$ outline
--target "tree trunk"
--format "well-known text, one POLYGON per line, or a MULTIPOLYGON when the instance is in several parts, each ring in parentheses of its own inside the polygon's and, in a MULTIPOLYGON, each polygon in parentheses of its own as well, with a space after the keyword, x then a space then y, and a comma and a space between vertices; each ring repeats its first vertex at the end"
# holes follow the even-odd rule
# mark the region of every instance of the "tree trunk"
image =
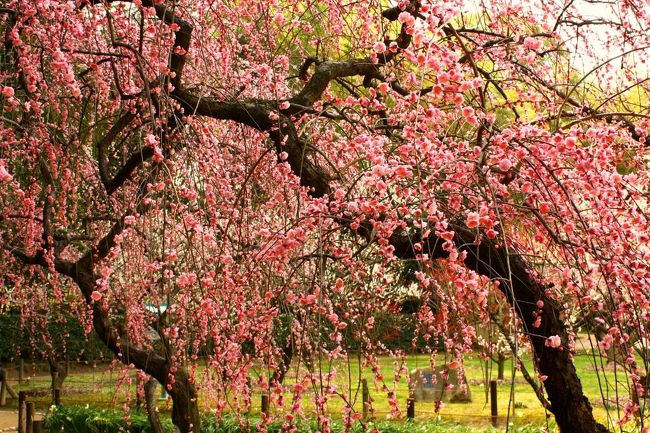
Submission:
MULTIPOLYGON (((554 415, 557 424, 561 433, 602 433, 609 431, 595 420, 590 403, 583 393, 582 386, 572 361, 568 348, 568 330, 561 318, 563 310, 559 304, 545 295, 548 287, 536 280, 530 273, 533 269, 522 256, 495 243, 484 239, 479 243, 475 243, 476 233, 461 226, 449 226, 456 232, 454 240, 458 250, 466 253, 465 265, 470 269, 493 280, 499 281, 499 289, 504 295, 520 319, 524 332, 528 333, 534 357, 539 373, 547 377, 543 384, 551 404, 550 410, 554 415), (544 301, 542 321, 539 328, 534 327, 538 301, 544 301), (546 347, 547 338, 555 335, 559 336, 563 345, 558 348, 546 347)), ((448 257, 448 252, 443 249, 441 240, 434 235, 424 240, 425 251, 415 251, 413 247, 413 234, 402 230, 394 233, 389 240, 395 248, 395 255, 401 258, 414 258, 426 251, 432 259, 448 257)))
POLYGON ((148 417, 151 428, 153 433, 164 433, 164 431, 161 423, 159 417, 156 404, 157 396, 156 398, 156 393, 158 382, 154 379, 150 377, 144 384, 145 404, 148 417))
POLYGON ((54 390, 62 390, 64 381, 67 377, 68 373, 68 362, 60 362, 53 356, 48 357, 48 361, 51 378, 52 402, 53 404, 57 404, 56 391, 54 390))
MULTIPOLYGON (((63 262, 57 262, 57 270, 75 281, 88 305, 93 308, 93 326, 98 336, 115 355, 126 365, 132 364, 153 377, 165 387, 170 381, 170 362, 158 352, 133 345, 121 333, 121 329, 101 306, 101 303, 93 303, 91 296, 92 292, 95 288, 96 277, 93 273, 93 254, 88 254, 75 263, 63 262)), ((172 422, 177 426, 181 433, 201 433, 201 428, 196 389, 185 369, 179 368, 173 375, 175 380, 169 393, 173 401, 172 416, 172 422)))
POLYGON ((500 353, 499 351, 497 360, 498 368, 498 375, 497 380, 504 380, 504 374, 506 357, 505 356, 501 351, 500 353))
POLYGON ((499 287, 521 320, 524 331, 528 333, 538 371, 545 376, 544 387, 551 403, 550 411, 554 414, 557 425, 561 433, 595 433, 608 432, 607 428, 597 422, 593 416, 591 404, 583 393, 582 386, 568 350, 568 329, 561 318, 563 310, 560 304, 546 296, 547 287, 534 279, 530 274, 531 268, 522 257, 490 242, 484 241, 477 245, 474 242, 475 234, 468 230, 455 228, 459 234, 457 241, 460 250, 468 252, 465 262, 469 268, 481 274, 500 281, 499 287), (544 302, 542 320, 539 328, 534 327, 538 300, 544 302), (559 348, 546 347, 547 338, 555 335, 559 336, 562 344, 559 348))
POLYGON ((169 393, 173 401, 172 416, 172 421, 179 429, 181 433, 201 433, 201 419, 198 404, 198 397, 197 392, 186 371, 179 369, 175 375, 175 380, 169 393))

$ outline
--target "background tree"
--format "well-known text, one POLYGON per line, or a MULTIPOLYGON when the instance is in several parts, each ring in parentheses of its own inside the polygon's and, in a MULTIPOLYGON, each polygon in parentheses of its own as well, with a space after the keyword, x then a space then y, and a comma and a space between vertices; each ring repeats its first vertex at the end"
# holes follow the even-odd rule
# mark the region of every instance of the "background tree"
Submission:
MULTIPOLYGON (((478 311, 489 322, 489 291, 501 291, 516 318, 513 331, 526 334, 553 414, 562 432, 606 431, 595 421, 572 362, 573 341, 572 314, 600 310, 609 331, 599 345, 620 345, 631 386, 642 392, 640 370, 621 323, 632 324, 645 339, 648 307, 647 135, 647 75, 641 64, 648 46, 648 13, 643 1, 596 2, 605 14, 599 18, 583 17, 582 2, 531 4, 495 0, 481 3, 400 1, 396 7, 373 2, 263 2, 59 0, 5 2, 0 176, 2 269, 26 295, 43 292, 24 273, 37 274, 48 286, 47 298, 62 303, 60 285, 74 282, 87 308, 79 313, 120 360, 147 373, 166 386, 174 402, 172 419, 182 432, 200 432, 197 386, 217 390, 216 410, 246 407, 249 369, 258 360, 273 369, 280 355, 273 332, 281 304, 290 306, 295 317, 293 333, 304 336, 327 320, 335 331, 315 341, 297 339, 299 345, 333 359, 344 356, 341 331, 353 323, 361 329, 371 327, 370 312, 382 309, 382 282, 398 259, 416 260, 422 296, 439 302, 436 312, 424 301, 417 317, 429 340, 443 336, 445 349, 457 357, 472 349, 476 333, 465 312, 478 311), (207 340, 214 346, 204 377, 197 377, 197 354, 207 340), (595 66, 584 73, 573 65, 572 50, 595 66)), ((301 413, 300 397, 316 382, 318 421, 327 432, 326 400, 336 394, 348 403, 344 416, 354 418, 349 392, 335 392, 329 377, 305 370, 299 378, 286 421, 301 413)), ((630 402, 624 418, 640 409, 630 402)))

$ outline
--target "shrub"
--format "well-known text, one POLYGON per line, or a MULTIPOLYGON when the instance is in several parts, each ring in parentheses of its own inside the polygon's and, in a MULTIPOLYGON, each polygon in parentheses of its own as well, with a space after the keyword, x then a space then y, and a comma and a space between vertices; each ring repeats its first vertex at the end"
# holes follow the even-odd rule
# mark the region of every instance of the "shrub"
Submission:
MULTIPOLYGON (((44 420, 44 427, 51 433, 61 432, 70 433, 150 433, 151 431, 146 413, 139 411, 133 411, 128 414, 129 421, 125 421, 125 413, 118 411, 97 409, 80 406, 58 406, 49 411, 44 420)), ((382 433, 470 433, 478 431, 461 425, 437 421, 424 422, 402 421, 378 421, 378 422, 355 423, 349 431, 351 433, 369 433, 375 430, 382 433)), ((260 417, 239 418, 227 415, 219 419, 207 414, 203 419, 202 426, 203 433, 256 433, 258 424, 263 423, 260 417)), ((298 420, 294 433, 313 433, 320 430, 318 426, 314 421, 306 420, 298 420)), ((266 433, 284 433, 284 423, 280 421, 273 421, 266 426, 266 433)), ((536 433, 540 432, 540 427, 519 427, 511 430, 515 433, 536 433)), ((331 433, 342 433, 345 425, 339 421, 332 421, 331 428, 331 433)), ((170 419, 161 419, 165 432, 171 433, 175 431, 170 419)), ((501 430, 489 428, 483 433, 496 433, 501 430)))
MULTIPOLYGON (((67 356, 70 360, 89 361, 100 359, 112 359, 113 355, 108 349, 97 337, 94 332, 86 335, 82 326, 77 319, 72 316, 67 316, 65 321, 48 320, 46 334, 52 337, 50 342, 57 350, 63 360, 67 356)), ((28 329, 24 328, 19 311, 11 310, 0 314, 0 363, 14 361, 18 353, 25 360, 37 360, 41 358, 42 353, 46 351, 46 347, 41 340, 30 334, 28 329)))
MULTIPOLYGON (((53 406, 44 419, 44 427, 51 433, 61 432, 70 433, 152 433, 146 413, 139 411, 133 411, 128 413, 128 422, 123 411, 97 409, 80 406, 53 406)), ((165 432, 173 433, 174 429, 170 420, 161 420, 165 432)))

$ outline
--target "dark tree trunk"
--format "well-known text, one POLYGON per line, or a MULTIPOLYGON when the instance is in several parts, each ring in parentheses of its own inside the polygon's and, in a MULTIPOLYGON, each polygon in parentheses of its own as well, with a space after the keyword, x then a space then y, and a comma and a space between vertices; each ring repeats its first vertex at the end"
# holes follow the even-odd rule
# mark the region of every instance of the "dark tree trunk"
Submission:
POLYGON ((164 431, 161 423, 159 417, 156 404, 157 397, 156 396, 156 391, 158 383, 155 379, 149 378, 144 384, 145 404, 149 422, 153 433, 164 433, 164 431))
POLYGON ((528 332, 537 368, 541 374, 547 376, 544 386, 552 406, 548 409, 554 414, 557 425, 562 433, 593 433, 608 432, 607 428, 595 421, 589 401, 583 393, 582 386, 568 350, 568 331, 561 317, 563 310, 559 304, 546 296, 547 286, 541 284, 530 275, 531 268, 519 254, 507 252, 504 248, 485 241, 478 245, 474 244, 475 233, 459 228, 455 228, 459 235, 457 240, 459 248, 468 253, 466 263, 470 269, 500 281, 500 288, 521 320, 525 332, 528 332), (537 301, 544 301, 542 321, 541 326, 536 329, 533 325, 536 319, 537 301), (555 335, 560 337, 563 346, 557 348, 546 347, 547 338, 555 335))
POLYGON ((179 428, 181 433, 200 433, 201 429, 201 421, 198 403, 197 392, 187 373, 183 370, 178 370, 175 375, 175 381, 169 393, 173 401, 172 416, 173 423, 179 428))
POLYGON ((53 404, 58 404, 56 394, 56 390, 62 391, 63 384, 69 372, 68 363, 60 361, 53 356, 48 357, 48 361, 51 379, 52 401, 53 404))
MULTIPOLYGON (((461 226, 452 226, 456 234, 454 240, 459 250, 466 253, 465 265, 480 274, 500 282, 499 288, 505 296, 521 321, 524 331, 528 333, 538 371, 547 377, 543 384, 551 404, 550 410, 554 415, 561 433, 601 433, 608 432, 607 428, 597 422, 593 415, 591 406, 583 391, 581 383, 568 350, 568 330, 561 318, 563 310, 559 304, 545 295, 547 287, 539 282, 529 273, 532 269, 521 256, 514 251, 509 251, 495 243, 484 239, 479 243, 475 243, 476 233, 461 226), (537 301, 544 301, 541 327, 537 328, 533 326, 536 319, 537 301), (560 337, 563 346, 557 348, 546 347, 547 338, 555 335, 560 337)), ((402 230, 391 235, 390 242, 395 248, 395 254, 402 258, 413 258, 422 252, 413 250, 413 237, 402 230)), ((440 239, 432 235, 425 242, 426 250, 431 258, 443 258, 448 256, 440 239)))
POLYGON ((498 355, 497 361, 498 367, 498 375, 497 380, 504 380, 504 374, 506 357, 503 353, 499 352, 498 355))
MULTIPOLYGON (((57 271, 72 278, 78 285, 86 301, 93 309, 93 326, 98 336, 115 355, 125 364, 131 364, 152 376, 165 387, 170 382, 170 362, 158 352, 146 349, 132 345, 122 334, 121 329, 102 308, 100 303, 92 303, 91 294, 95 287, 92 261, 94 257, 90 254, 85 256, 76 263, 62 262, 57 262, 57 271)), ((172 416, 172 422, 177 426, 181 433, 201 433, 201 428, 196 389, 185 369, 180 368, 173 374, 174 382, 169 393, 173 401, 172 416)))

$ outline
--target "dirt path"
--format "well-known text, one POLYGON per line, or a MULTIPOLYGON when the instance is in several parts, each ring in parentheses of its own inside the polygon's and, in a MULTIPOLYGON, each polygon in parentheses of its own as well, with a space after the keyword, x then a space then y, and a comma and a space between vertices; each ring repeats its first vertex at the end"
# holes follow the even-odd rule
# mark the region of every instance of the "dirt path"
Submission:
POLYGON ((17 417, 18 419, 17 411, 6 411, 2 410, 4 411, 0 411, 0 432, 15 432, 17 425, 17 417))
MULTIPOLYGON (((0 410, 0 432, 5 433, 12 433, 17 431, 18 412, 9 410, 0 410)), ((36 419, 42 419, 42 414, 37 412, 35 416, 36 419)))

